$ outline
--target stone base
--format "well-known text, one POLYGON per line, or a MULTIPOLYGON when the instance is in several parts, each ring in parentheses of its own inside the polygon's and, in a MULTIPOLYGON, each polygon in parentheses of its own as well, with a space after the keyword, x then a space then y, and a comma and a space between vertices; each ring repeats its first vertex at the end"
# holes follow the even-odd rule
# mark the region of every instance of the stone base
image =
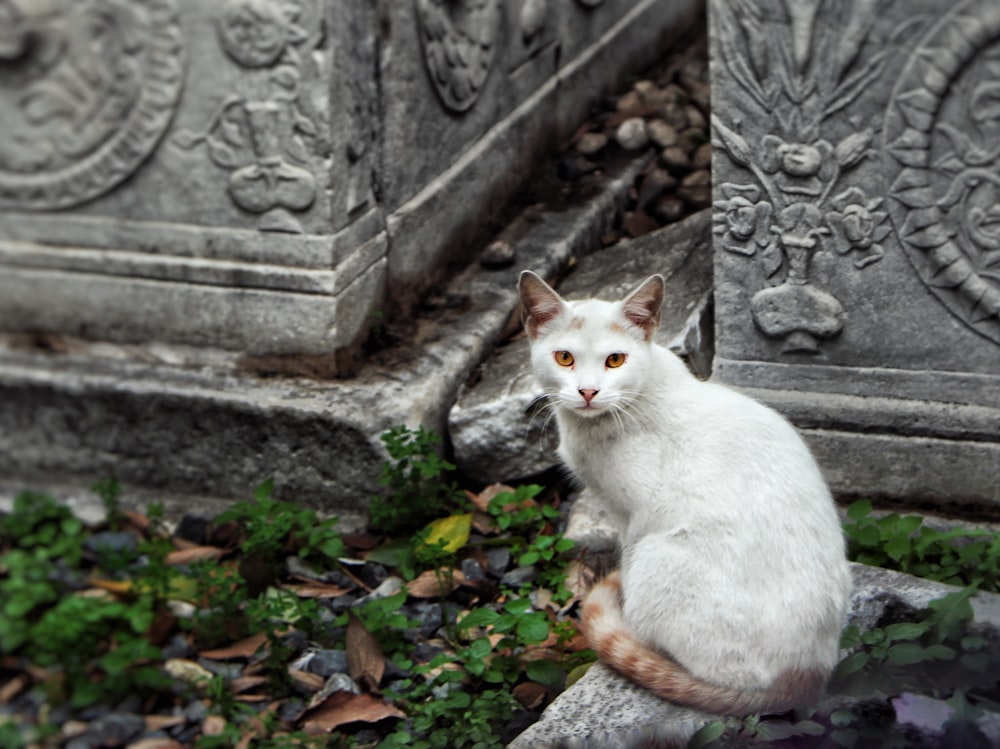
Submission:
POLYGON ((462 305, 426 312, 399 332, 403 342, 373 355, 354 378, 328 381, 297 377, 265 377, 248 370, 239 354, 220 350, 155 344, 140 346, 89 343, 57 336, 8 336, 0 339, 0 491, 9 495, 24 487, 51 490, 63 496, 75 496, 100 477, 115 476, 124 486, 126 499, 141 502, 174 498, 178 513, 213 500, 223 502, 249 498, 256 484, 273 477, 276 497, 316 507, 327 513, 356 517, 379 489, 378 477, 385 455, 379 436, 389 427, 425 425, 445 435, 447 414, 460 386, 507 328, 517 303, 516 281, 522 266, 552 277, 574 254, 589 250, 610 226, 643 160, 633 160, 611 169, 601 191, 580 206, 533 216, 532 229, 513 244, 519 263, 503 270, 488 270, 474 263, 453 280, 443 296, 466 300, 462 305))
POLYGON ((878 369, 733 361, 717 357, 714 364, 714 377, 779 410, 797 426, 813 450, 833 491, 841 496, 892 500, 930 507, 942 512, 1000 516, 1000 377, 967 373, 878 369))

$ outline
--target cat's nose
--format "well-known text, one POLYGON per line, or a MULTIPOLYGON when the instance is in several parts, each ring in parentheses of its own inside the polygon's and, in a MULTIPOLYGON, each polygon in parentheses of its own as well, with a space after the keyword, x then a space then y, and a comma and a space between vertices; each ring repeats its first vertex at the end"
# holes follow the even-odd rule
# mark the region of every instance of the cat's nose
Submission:
POLYGON ((584 399, 585 404, 589 406, 591 402, 598 393, 599 391, 595 389, 579 389, 578 393, 579 392, 584 399))

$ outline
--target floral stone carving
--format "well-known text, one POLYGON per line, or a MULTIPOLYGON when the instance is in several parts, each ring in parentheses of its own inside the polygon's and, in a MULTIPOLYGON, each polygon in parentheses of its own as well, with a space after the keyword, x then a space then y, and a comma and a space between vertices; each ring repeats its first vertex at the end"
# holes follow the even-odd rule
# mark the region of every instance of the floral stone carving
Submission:
POLYGON ((318 36, 318 14, 315 2, 277 2, 273 0, 227 0, 217 20, 218 41, 228 56, 243 69, 266 69, 270 98, 228 97, 201 133, 182 131, 173 141, 186 150, 204 144, 213 163, 230 172, 227 189, 230 199, 241 209, 261 216, 258 226, 260 230, 302 233, 302 227, 292 213, 308 210, 314 203, 317 189, 310 148, 318 136, 316 124, 301 94, 303 82, 303 53, 318 36))
POLYGON ((495 49, 495 39, 500 19, 500 0, 415 0, 425 63, 436 92, 445 107, 455 113, 465 112, 475 103, 490 71, 495 49))
POLYGON ((839 34, 817 32, 818 2, 785 1, 762 4, 714 2, 712 8, 713 31, 717 36, 725 75, 742 89, 749 109, 742 113, 748 121, 769 123, 764 134, 752 140, 741 132, 741 122, 713 114, 713 144, 747 173, 747 182, 726 182, 718 185, 715 204, 715 230, 723 250, 762 262, 770 286, 753 294, 750 311, 757 328, 766 336, 783 340, 783 352, 818 353, 822 341, 840 334, 846 317, 841 301, 819 285, 840 257, 850 261, 849 269, 859 272, 883 257, 882 241, 891 231, 882 199, 857 185, 844 184, 852 172, 873 153, 874 128, 860 127, 836 141, 824 135, 826 120, 855 102, 885 67, 883 52, 865 61, 858 54, 873 24, 874 4, 860 0, 853 3, 849 31, 839 34), (817 64, 826 67, 823 75, 814 75, 817 64))
POLYGON ((887 166, 891 167, 890 214, 905 253, 930 291, 960 320, 990 340, 1000 344, 1000 6, 993 0, 968 0, 957 5, 928 32, 903 71, 886 114, 884 132, 887 166), (949 123, 964 123, 961 129, 949 123))
POLYGON ((158 145, 173 116, 183 80, 182 37, 175 0, 58 0, 42 3, 31 0, 0 0, 0 208, 48 210, 75 206, 102 195, 133 174, 158 145))

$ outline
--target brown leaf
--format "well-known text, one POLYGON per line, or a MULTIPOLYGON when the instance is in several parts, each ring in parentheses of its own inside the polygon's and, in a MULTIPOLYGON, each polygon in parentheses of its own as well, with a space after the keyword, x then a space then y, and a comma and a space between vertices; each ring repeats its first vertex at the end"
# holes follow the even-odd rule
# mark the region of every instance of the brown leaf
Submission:
POLYGON ((227 660, 243 658, 251 658, 267 641, 266 634, 260 633, 244 639, 228 647, 202 651, 198 654, 202 657, 212 660, 227 660))
POLYGON ((411 597, 424 599, 441 597, 450 593, 465 580, 464 575, 458 570, 451 570, 450 574, 442 572, 440 582, 434 570, 427 570, 406 585, 407 592, 411 597))
POLYGON ((0 685, 0 704, 8 704, 12 699, 29 685, 29 679, 24 674, 20 674, 9 680, 6 684, 0 685))
POLYGON ((242 676, 236 678, 231 681, 229 687, 233 694, 239 694, 267 683, 269 682, 269 678, 265 676, 242 676))
POLYGON ((387 718, 404 718, 405 714, 393 705, 369 694, 354 694, 342 691, 332 695, 320 706, 315 709, 303 725, 304 731, 314 735, 319 732, 331 732, 343 724, 357 722, 374 723, 387 718))
POLYGON ((281 586, 283 589, 293 593, 302 598, 312 598, 323 599, 336 598, 350 591, 349 590, 335 585, 312 581, 308 581, 300 584, 288 584, 281 586))
POLYGON ((138 530, 144 532, 149 530, 151 523, 147 516, 134 510, 124 510, 122 513, 129 523, 138 530))
POLYGON ((515 492, 514 488, 504 484, 498 483, 494 483, 481 491, 478 495, 468 492, 467 495, 475 508, 488 514, 490 501, 496 496, 501 493, 508 492, 515 492))
POLYGON ((323 688, 325 680, 322 676, 296 669, 289 668, 288 673, 292 680, 295 687, 301 692, 308 695, 316 692, 323 688))
POLYGON ((360 679, 364 680, 372 691, 376 691, 384 673, 385 664, 383 655, 376 639, 363 625, 353 612, 349 612, 349 618, 346 635, 346 647, 350 677, 356 681, 360 679))
POLYGON ((214 546, 195 546, 190 548, 173 551, 166 555, 165 561, 167 565, 186 565, 194 562, 206 560, 216 560, 220 558, 225 554, 225 550, 214 546))
POLYGON ((126 749, 184 749, 184 745, 173 739, 168 737, 154 737, 148 738, 140 739, 127 745, 126 749))
POLYGON ((512 690, 515 697, 524 708, 530 710, 536 709, 543 704, 548 696, 548 689, 542 685, 535 682, 527 681, 518 685, 512 690))
POLYGON ((186 717, 182 715, 144 715, 145 729, 148 733, 175 727, 180 725, 184 725, 187 721, 186 717))

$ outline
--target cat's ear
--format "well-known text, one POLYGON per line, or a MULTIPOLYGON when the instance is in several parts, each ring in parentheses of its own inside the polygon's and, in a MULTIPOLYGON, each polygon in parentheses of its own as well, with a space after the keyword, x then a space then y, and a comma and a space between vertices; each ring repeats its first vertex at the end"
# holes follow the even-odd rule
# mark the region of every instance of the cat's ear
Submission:
POLYGON ((659 326, 660 318, 660 313, 665 291, 665 281, 661 275, 657 274, 648 278, 623 301, 623 314, 629 322, 643 330, 645 339, 650 340, 659 326))
POLYGON ((523 311, 523 318, 524 326, 530 338, 534 339, 538 336, 542 327, 565 312, 565 304, 559 295, 541 278, 531 271, 525 270, 519 276, 519 293, 523 311))

